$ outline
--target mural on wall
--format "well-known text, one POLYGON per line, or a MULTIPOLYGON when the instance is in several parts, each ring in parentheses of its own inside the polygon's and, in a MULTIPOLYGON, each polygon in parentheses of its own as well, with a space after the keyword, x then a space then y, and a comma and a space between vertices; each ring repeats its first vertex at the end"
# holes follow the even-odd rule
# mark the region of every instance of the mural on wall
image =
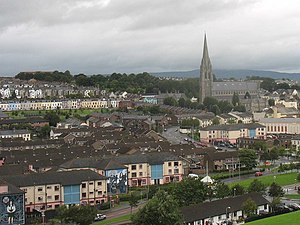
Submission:
POLYGON ((107 186, 108 193, 112 194, 125 193, 127 192, 127 177, 128 179, 127 173, 127 169, 119 169, 115 170, 110 170, 106 171, 106 177, 108 177, 107 183, 108 187, 107 186))
POLYGON ((24 198, 23 194, 16 194, 12 195, 6 194, 1 194, 0 197, 1 200, 0 205, 0 214, 1 218, 0 220, 0 224, 23 224, 25 223, 24 204, 24 198))

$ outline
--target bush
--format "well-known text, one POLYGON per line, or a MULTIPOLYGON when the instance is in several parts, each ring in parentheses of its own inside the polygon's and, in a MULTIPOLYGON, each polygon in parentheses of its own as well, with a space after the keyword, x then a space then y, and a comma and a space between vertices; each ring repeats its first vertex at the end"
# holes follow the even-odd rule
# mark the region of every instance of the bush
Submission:
POLYGON ((110 203, 108 202, 104 202, 104 203, 97 205, 97 207, 99 210, 103 210, 110 209, 110 203))

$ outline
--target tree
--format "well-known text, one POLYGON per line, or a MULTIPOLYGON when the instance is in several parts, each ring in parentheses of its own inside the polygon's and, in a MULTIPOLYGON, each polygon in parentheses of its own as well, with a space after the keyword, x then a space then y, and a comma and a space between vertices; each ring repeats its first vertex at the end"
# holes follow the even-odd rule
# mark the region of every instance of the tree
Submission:
POLYGON ((241 104, 240 103, 240 102, 238 93, 234 92, 232 99, 232 105, 235 107, 241 104))
POLYGON ((241 208, 247 216, 248 217, 249 217, 256 214, 257 205, 256 205, 255 201, 250 198, 249 198, 244 202, 243 203, 241 208))
POLYGON ((234 107, 234 111, 242 112, 246 112, 246 109, 244 105, 238 105, 234 107))
POLYGON ((216 118, 213 118, 212 123, 214 125, 219 125, 220 123, 220 121, 218 117, 214 117, 216 118))
POLYGON ((67 218, 67 213, 68 209, 66 205, 61 205, 63 206, 59 206, 56 210, 56 217, 60 222, 60 224, 64 224, 63 223, 67 218))
POLYGON ((281 198, 279 197, 274 197, 271 202, 270 205, 271 208, 273 212, 277 210, 276 209, 281 203, 281 198))
POLYGON ((138 203, 139 197, 136 192, 132 192, 130 193, 129 204, 131 208, 131 214, 132 212, 133 207, 137 207, 138 203))
POLYGON ((232 186, 231 191, 232 195, 236 196, 237 195, 241 195, 245 194, 246 190, 245 189, 242 185, 238 184, 234 184, 236 185, 232 186))
POLYGON ((177 104, 177 102, 175 98, 172 97, 168 97, 163 100, 163 104, 172 106, 176 106, 177 104))
POLYGON ((268 102, 269 106, 275 106, 275 100, 273 99, 268 99, 268 102))
POLYGON ((271 149, 270 154, 270 160, 274 161, 278 159, 279 157, 279 149, 275 147, 271 149))
POLYGON ((298 181, 300 181, 300 173, 298 173, 297 178, 298 181))
POLYGON ((60 120, 59 116, 55 113, 57 112, 47 112, 45 116, 44 117, 45 119, 49 121, 49 125, 52 126, 56 126, 57 124, 60 120))
POLYGON ((250 193, 251 192, 263 193, 261 194, 265 193, 266 189, 266 187, 262 182, 257 179, 254 179, 250 184, 248 188, 248 192, 250 193))
POLYGON ((191 204, 195 204, 200 203, 204 201, 206 197, 206 187, 200 179, 188 178, 184 178, 181 182, 175 183, 173 187, 171 189, 171 193, 177 201, 180 206, 187 206, 191 204))
POLYGON ((210 111, 214 113, 215 115, 219 115, 221 113, 220 109, 218 105, 212 105, 210 111))
POLYGON ((249 170, 255 167, 257 163, 256 161, 258 157, 257 156, 254 150, 248 149, 241 149, 243 150, 239 150, 239 156, 241 164, 245 165, 245 167, 249 170))
POLYGON ((185 107, 186 105, 186 100, 185 99, 181 97, 178 101, 178 105, 181 107, 185 107))
POLYGON ((173 197, 173 196, 162 190, 160 190, 155 194, 153 198, 149 200, 143 208, 139 209, 139 211, 133 215, 131 219, 133 225, 154 225, 152 224, 161 225, 181 225, 183 222, 182 214, 181 214, 178 203, 173 197))
POLYGON ((49 136, 51 129, 49 125, 47 125, 42 127, 41 127, 39 131, 38 132, 37 136, 41 138, 45 138, 49 137, 49 136))
POLYGON ((268 190, 269 196, 270 196, 274 198, 275 197, 282 197, 284 195, 284 191, 283 191, 282 187, 274 182, 273 182, 269 188, 269 192, 268 190))
POLYGON ((212 106, 214 105, 218 105, 218 100, 212 97, 205 97, 203 101, 203 104, 205 107, 206 108, 210 111, 212 106))
POLYGON ((88 205, 86 206, 81 205, 79 206, 71 206, 67 209, 63 208, 61 208, 60 212, 62 213, 60 217, 61 221, 63 220, 68 223, 72 222, 77 224, 80 225, 89 225, 93 223, 94 221, 95 216, 97 212, 96 208, 88 205))
POLYGON ((218 198, 222 198, 222 199, 230 195, 231 192, 229 186, 222 182, 218 182, 216 185, 215 189, 216 197, 218 198))

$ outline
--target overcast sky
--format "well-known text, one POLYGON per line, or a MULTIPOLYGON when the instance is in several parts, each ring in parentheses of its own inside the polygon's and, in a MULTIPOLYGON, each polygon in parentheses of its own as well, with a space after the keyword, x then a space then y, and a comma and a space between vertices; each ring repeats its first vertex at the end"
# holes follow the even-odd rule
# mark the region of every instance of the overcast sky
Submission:
POLYGON ((50 70, 57 70, 61 71, 70 70, 72 74, 82 73, 89 74, 110 74, 114 72, 153 72, 191 70, 199 68, 202 55, 203 41, 205 32, 207 33, 209 52, 213 67, 217 69, 257 69, 294 72, 300 72, 300 0, 142 0, 0 0, 0 75, 4 76, 14 75, 21 71, 50 70))

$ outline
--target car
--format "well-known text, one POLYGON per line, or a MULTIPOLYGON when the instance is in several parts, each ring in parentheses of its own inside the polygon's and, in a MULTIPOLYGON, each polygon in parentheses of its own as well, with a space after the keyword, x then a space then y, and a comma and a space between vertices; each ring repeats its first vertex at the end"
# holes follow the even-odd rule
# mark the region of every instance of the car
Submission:
POLYGON ((258 176, 262 176, 263 174, 264 173, 259 171, 255 173, 256 178, 258 176))
POLYGON ((94 217, 94 221, 101 221, 106 219, 106 215, 102 214, 96 214, 95 219, 94 217))
POLYGON ((294 210, 299 210, 300 209, 300 205, 296 203, 291 203, 287 206, 290 208, 294 210))

